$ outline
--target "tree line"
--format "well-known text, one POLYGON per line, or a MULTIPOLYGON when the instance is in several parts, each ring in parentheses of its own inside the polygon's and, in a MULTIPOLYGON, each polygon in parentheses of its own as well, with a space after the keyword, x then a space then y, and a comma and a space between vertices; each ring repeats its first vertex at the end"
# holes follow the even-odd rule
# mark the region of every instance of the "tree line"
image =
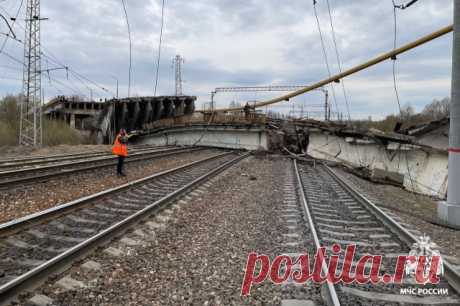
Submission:
MULTIPOLYGON (((14 146, 18 144, 19 138, 19 132, 20 110, 19 102, 20 96, 14 96, 10 95, 0 99, 0 146, 14 146)), ((89 140, 81 136, 78 131, 73 129, 63 121, 59 120, 50 120, 43 117, 43 124, 42 128, 43 132, 43 141, 44 145, 73 144, 88 143, 89 140)))
POLYGON ((407 128, 416 125, 427 123, 431 121, 443 119, 449 116, 450 108, 450 98, 447 97, 440 100, 434 99, 430 104, 426 105, 420 113, 416 113, 415 109, 409 104, 402 107, 400 114, 393 114, 386 116, 384 120, 374 121, 370 118, 366 120, 357 120, 353 121, 353 126, 362 129, 375 128, 385 132, 390 132, 394 131, 396 126, 399 124, 401 129, 407 128))

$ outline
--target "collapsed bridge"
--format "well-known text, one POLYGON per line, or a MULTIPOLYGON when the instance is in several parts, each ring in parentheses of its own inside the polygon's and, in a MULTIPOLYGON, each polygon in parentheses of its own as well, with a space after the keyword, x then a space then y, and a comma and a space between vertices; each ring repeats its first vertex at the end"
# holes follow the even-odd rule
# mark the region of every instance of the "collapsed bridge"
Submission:
POLYGON ((129 131, 138 130, 143 130, 146 126, 163 119, 168 119, 193 114, 195 110, 196 96, 169 96, 147 97, 135 97, 107 100, 98 102, 94 101, 85 101, 81 98, 60 96, 47 103, 43 108, 43 112, 49 119, 63 119, 72 127, 77 129, 84 133, 89 133, 96 136, 99 143, 109 143, 113 141, 114 136, 119 129, 123 128, 129 131))
POLYGON ((176 117, 191 114, 195 111, 195 103, 196 97, 192 96, 160 96, 158 97, 137 97, 109 100, 105 106, 104 111, 100 114, 98 122, 98 127, 104 139, 113 137, 116 132, 123 127, 126 131, 140 130, 144 129, 144 126, 158 120, 163 119, 176 117))

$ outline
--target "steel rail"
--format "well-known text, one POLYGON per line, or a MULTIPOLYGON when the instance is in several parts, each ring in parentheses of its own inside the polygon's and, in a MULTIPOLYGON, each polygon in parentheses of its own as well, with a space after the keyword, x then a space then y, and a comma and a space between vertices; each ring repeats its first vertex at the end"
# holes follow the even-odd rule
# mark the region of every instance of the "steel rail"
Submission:
MULTIPOLYGON (((112 154, 107 154, 107 156, 97 156, 94 158, 91 156, 86 160, 53 164, 34 168, 17 169, 2 171, 0 171, 0 177, 4 175, 19 173, 23 173, 32 172, 39 170, 44 170, 54 168, 59 168, 67 166, 71 166, 91 162, 106 161, 115 160, 117 157, 112 154)), ((172 149, 154 150, 150 150, 139 152, 134 153, 129 156, 133 157, 139 156, 165 152, 179 151, 184 148, 174 148, 172 149)), ((130 158, 128 157, 126 161, 130 158)))
MULTIPOLYGON (((317 251, 321 246, 313 220, 307 198, 304 189, 297 164, 297 160, 293 160, 297 182, 299 186, 299 192, 301 196, 301 200, 309 223, 309 228, 314 239, 315 247, 317 251)), ((340 302, 336 291, 334 285, 327 281, 327 289, 329 301, 328 302, 335 306, 340 306, 340 302)), ((325 275, 329 274, 327 265, 323 260, 322 265, 322 272, 325 275)))
MULTIPOLYGON (((48 164, 61 162, 71 160, 76 160, 95 157, 104 156, 109 156, 114 154, 109 150, 102 151, 98 151, 81 153, 71 154, 58 155, 42 156, 35 158, 18 159, 4 160, 0 161, 0 169, 11 168, 16 168, 35 165, 42 164, 48 164)), ((158 150, 158 151, 170 148, 170 147, 165 146, 163 147, 137 148, 133 148, 129 151, 133 153, 138 153, 148 151, 158 150)))
MULTIPOLYGON (((19 172, 29 172, 35 171, 38 169, 46 169, 65 166, 82 164, 88 162, 95 161, 114 160, 117 158, 111 152, 107 152, 102 154, 83 156, 69 157, 64 160, 52 161, 42 161, 37 163, 42 163, 45 165, 38 167, 30 168, 15 168, 10 170, 6 170, 0 171, 0 177, 4 174, 19 172), (59 162, 64 161, 61 163, 59 162)), ((129 155, 132 156, 146 155, 157 152, 164 152, 183 149, 184 148, 172 148, 170 149, 167 148, 163 149, 153 149, 137 150, 129 155)), ((0 170, 9 166, 0 166, 0 170)))
MULTIPOLYGON (((128 228, 144 219, 160 209, 174 199, 188 191, 212 176, 216 175, 232 165, 247 157, 250 153, 246 153, 235 158, 212 170, 184 186, 176 190, 139 211, 82 242, 57 256, 0 287, 0 304, 11 300, 21 292, 26 289, 36 285, 48 278, 48 276, 61 272, 77 260, 80 259, 94 249, 107 243, 118 236, 124 233, 128 228)), ((207 158, 170 170, 141 179, 109 190, 62 205, 60 209, 77 205, 81 202, 85 203, 105 195, 116 192, 164 175, 183 170, 197 164, 206 162, 232 153, 228 152, 207 158)), ((28 222, 25 219, 21 222, 28 222)))
MULTIPOLYGON (((114 156, 109 158, 101 158, 57 165, 51 165, 38 168, 26 169, 22 169, 14 171, 0 172, 0 178, 8 178, 8 175, 14 175, 14 174, 35 172, 47 169, 57 169, 58 171, 47 173, 43 173, 36 175, 14 178, 6 181, 0 182, 0 189, 20 184, 24 184, 62 175, 72 173, 76 173, 91 170, 102 168, 115 165, 117 162, 114 156), (95 163, 96 162, 101 162, 100 164, 96 164, 75 168, 60 169, 64 166, 71 166, 95 163)), ((180 148, 178 149, 174 149, 159 151, 153 151, 149 153, 142 153, 134 155, 130 158, 126 159, 124 163, 129 163, 133 162, 159 158, 178 154, 203 150, 203 148, 188 148, 184 149, 180 148)))
MULTIPOLYGON (((109 153, 109 151, 107 150, 97 150, 93 151, 84 152, 72 153, 58 154, 48 155, 41 155, 29 156, 17 158, 10 158, 0 159, 0 165, 4 163, 15 162, 24 162, 32 160, 48 159, 55 158, 67 157, 72 156, 76 156, 88 154, 109 153)), ((144 148, 148 149, 150 147, 147 145, 134 145, 129 147, 137 150, 138 149, 144 149, 144 148)), ((166 148, 170 146, 150 146, 151 149, 160 148, 166 148)))
MULTIPOLYGON (((379 220, 386 225, 388 229, 394 233, 410 246, 414 243, 419 242, 418 238, 402 226, 390 216, 383 211, 375 204, 340 177, 328 166, 324 164, 324 166, 327 171, 335 180, 339 184, 346 190, 373 215, 379 220)), ((444 277, 457 293, 460 293, 460 274, 450 263, 443 259, 444 269, 445 272, 444 277)))
POLYGON ((218 158, 230 154, 229 152, 225 152, 209 157, 170 169, 139 179, 126 183, 122 185, 107 189, 103 191, 84 197, 35 213, 1 224, 0 225, 0 237, 3 237, 45 221, 61 214, 81 208, 81 206, 91 201, 93 201, 107 195, 122 191, 132 187, 146 182, 150 180, 154 179, 186 169, 198 164, 218 158))
MULTIPOLYGON (((376 57, 364 63, 344 71, 331 77, 304 88, 282 96, 255 104, 250 107, 258 108, 285 101, 300 95, 324 86, 334 82, 340 82, 341 79, 366 69, 389 59, 395 59, 397 55, 404 53, 426 43, 449 33, 453 31, 453 25, 449 25, 439 30, 393 50, 376 57)), ((207 112, 224 112, 243 111, 245 107, 236 107, 234 108, 229 108, 217 109, 207 112)))

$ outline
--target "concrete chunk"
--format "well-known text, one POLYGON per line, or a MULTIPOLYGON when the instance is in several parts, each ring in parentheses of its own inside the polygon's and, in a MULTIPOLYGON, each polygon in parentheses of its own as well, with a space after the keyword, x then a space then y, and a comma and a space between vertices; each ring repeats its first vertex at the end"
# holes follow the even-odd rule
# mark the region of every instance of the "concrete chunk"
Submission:
POLYGON ((11 245, 18 248, 28 248, 32 246, 29 244, 19 239, 13 238, 14 237, 10 237, 8 238, 7 238, 6 242, 11 245))
POLYGON ((77 280, 76 280, 68 276, 67 276, 56 282, 56 284, 59 288, 60 287, 65 290, 75 290, 88 287, 82 282, 77 280))
POLYGON ((296 247, 300 245, 300 243, 298 242, 283 242, 283 244, 282 245, 286 247, 296 247))
POLYGON ((171 217, 167 216, 160 215, 156 217, 160 222, 166 222, 170 220, 170 218, 171 217))
POLYGON ((294 238, 299 239, 300 237, 301 236, 297 233, 289 233, 287 234, 283 234, 284 237, 289 238, 294 238))
POLYGON ((120 250, 113 247, 109 247, 104 250, 104 252, 110 255, 115 257, 119 257, 123 255, 123 252, 120 250))
POLYGON ((136 246, 141 244, 140 242, 130 238, 126 237, 125 237, 121 239, 120 242, 128 246, 136 246))
POLYGON ((309 300, 298 300, 290 299, 288 300, 282 300, 281 302, 281 306, 315 306, 315 304, 313 301, 309 300))
POLYGON ((369 237, 371 239, 376 239, 391 238, 391 235, 387 234, 370 234, 369 237))
POLYGON ((144 238, 146 235, 142 230, 138 229, 136 229, 133 233, 138 236, 142 238, 144 238))
POLYGON ((97 262, 90 260, 81 265, 82 268, 89 271, 101 271, 101 264, 100 264, 97 262))
POLYGON ((166 225, 162 224, 152 221, 151 221, 144 223, 151 229, 158 229, 166 227, 164 226, 166 225))
POLYGON ((52 305, 53 301, 52 299, 44 295, 36 294, 38 295, 34 295, 31 299, 28 300, 27 305, 34 306, 45 306, 52 305))

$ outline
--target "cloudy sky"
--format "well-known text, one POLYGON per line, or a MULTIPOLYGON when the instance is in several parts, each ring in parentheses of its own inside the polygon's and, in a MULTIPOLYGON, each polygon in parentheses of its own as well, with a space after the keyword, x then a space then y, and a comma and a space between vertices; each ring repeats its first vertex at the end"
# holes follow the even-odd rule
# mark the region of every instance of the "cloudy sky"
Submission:
MULTIPOLYGON (((266 85, 297 85, 310 84, 328 76, 311 0, 276 1, 272 0, 204 0, 194 1, 166 0, 165 20, 158 95, 174 94, 174 77, 171 60, 178 53, 186 59, 183 70, 184 93, 198 96, 198 106, 210 100, 210 92, 216 87, 266 85)), ((42 0, 42 16, 50 19, 42 22, 42 42, 44 53, 103 87, 116 91, 116 78, 120 79, 120 96, 127 96, 129 53, 128 36, 121 0, 42 0)), ((346 69, 393 48, 393 9, 391 0, 329 0, 343 68, 346 69)), ((450 87, 452 35, 450 34, 398 57, 397 65, 398 85, 402 104, 409 104, 420 110, 429 102, 449 95, 450 87)), ((153 95, 155 67, 161 20, 161 0, 126 0, 133 41, 133 67, 131 95, 153 95)), ((380 118, 398 110, 393 88, 392 63, 388 61, 344 80, 350 103, 351 116, 355 118, 380 118)), ((398 45, 414 40, 452 23, 453 0, 421 0, 407 10, 398 11, 398 45)), ((47 98, 60 94, 72 95, 77 93, 88 96, 109 97, 93 84, 82 80, 62 70, 57 70, 43 76, 43 84, 47 98)), ((4 54, 0 54, 0 96, 19 93, 21 89, 21 65, 4 54)), ((317 9, 332 72, 338 72, 327 8, 325 0, 318 0, 317 9)), ((322 93, 308 93, 288 103, 270 109, 287 112, 292 109, 313 113, 323 101, 322 93)), ((260 93, 223 93, 217 95, 218 106, 226 106, 232 101, 243 103, 248 100, 262 100, 275 95, 260 93)), ((19 7, 21 0, 0 0, 0 14, 14 17, 19 7)), ((9 40, 4 51, 18 59, 22 58, 22 44, 9 40)), ((14 29, 19 39, 23 38, 25 12, 23 8, 14 29)), ((346 110, 341 86, 335 86, 338 109, 342 112, 346 110)), ((43 67, 52 69, 60 66, 45 57, 42 62, 43 67)), ((8 30, 0 18, 0 46, 8 30)))

